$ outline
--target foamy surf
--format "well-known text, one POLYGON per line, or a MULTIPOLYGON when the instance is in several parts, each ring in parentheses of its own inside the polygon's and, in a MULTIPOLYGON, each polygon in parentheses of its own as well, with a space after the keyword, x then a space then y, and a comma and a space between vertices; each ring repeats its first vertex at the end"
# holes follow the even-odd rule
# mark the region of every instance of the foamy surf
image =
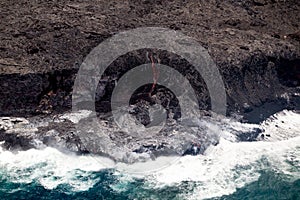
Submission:
MULTIPOLYGON (((142 163, 129 166, 122 164, 117 164, 106 158, 98 156, 67 154, 50 147, 42 149, 31 149, 27 151, 21 151, 14 153, 0 149, 0 170, 3 176, 13 183, 29 183, 36 182, 51 191, 61 185, 68 185, 73 192, 87 191, 92 188, 98 183, 100 178, 92 174, 107 168, 112 168, 116 169, 114 176, 118 179, 117 183, 110 184, 109 187, 116 192, 123 192, 130 187, 130 183, 135 182, 137 179, 146 181, 143 187, 155 189, 156 188, 164 188, 168 186, 180 187, 183 182, 187 182, 193 188, 189 191, 178 195, 178 199, 202 199, 222 196, 234 193, 237 189, 242 187, 259 179, 261 170, 270 169, 279 173, 286 174, 291 180, 300 179, 300 136, 299 132, 300 122, 300 115, 294 112, 285 110, 274 115, 259 125, 241 123, 229 118, 220 118, 216 117, 214 120, 204 119, 199 120, 200 124, 209 127, 209 131, 220 134, 220 140, 218 145, 209 147, 203 155, 195 156, 188 156, 180 157, 176 162, 171 164, 164 160, 168 166, 151 175, 143 174, 136 175, 126 174, 128 167, 135 172, 144 167, 142 163), (235 134, 240 131, 246 132, 254 128, 260 128, 264 129, 264 139, 260 136, 262 141, 250 142, 239 142, 235 134)), ((151 163, 155 166, 155 161, 151 163)))
POLYGON ((48 147, 44 149, 32 149, 25 151, 21 151, 14 153, 3 150, 0 146, 0 170, 7 174, 8 181, 15 183, 31 183, 35 181, 41 184, 45 189, 53 189, 62 184, 66 184, 70 186, 73 191, 85 191, 92 187, 98 180, 90 177, 92 173, 107 168, 107 163, 114 164, 109 159, 100 157, 88 156, 78 156, 74 154, 66 154, 61 152, 54 148, 48 147), (105 165, 100 164, 105 162, 105 165), (87 181, 82 181, 84 179, 87 181))
POLYGON ((182 182, 187 181, 196 183, 192 193, 185 194, 180 198, 189 199, 203 199, 217 197, 230 194, 236 191, 237 188, 240 188, 254 181, 258 180, 261 170, 270 169, 290 176, 292 180, 300 179, 300 164, 299 160, 300 154, 300 136, 299 132, 300 122, 300 115, 294 112, 286 110, 276 114, 261 124, 265 130, 265 134, 271 134, 270 138, 274 136, 272 140, 253 142, 234 142, 226 140, 222 138, 217 146, 212 146, 207 150, 203 156, 187 156, 183 157, 175 164, 167 168, 148 178, 151 187, 162 187, 170 185, 178 185, 182 182), (282 121, 286 121, 284 125, 278 126, 274 130, 274 124, 282 123, 282 121), (285 125, 290 123, 291 126, 285 125))
POLYGON ((300 136, 300 114, 292 111, 284 110, 280 112, 273 115, 262 123, 261 126, 265 130, 264 135, 264 140, 270 141, 274 141, 287 140, 287 139, 300 136))

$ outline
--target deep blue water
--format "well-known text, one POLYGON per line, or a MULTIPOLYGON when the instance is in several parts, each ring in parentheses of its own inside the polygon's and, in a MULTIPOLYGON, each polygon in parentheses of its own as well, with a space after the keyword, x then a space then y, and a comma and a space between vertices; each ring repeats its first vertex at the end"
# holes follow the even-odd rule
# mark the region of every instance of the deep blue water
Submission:
MULTIPOLYGON (((126 191, 115 191, 110 186, 118 183, 118 179, 114 176, 112 171, 106 169, 105 171, 92 173, 92 177, 101 179, 94 186, 87 191, 79 192, 71 192, 69 185, 59 185, 56 189, 48 190, 36 182, 28 183, 30 184, 11 183, 5 178, 3 174, 1 176, 1 182, 0 199, 25 200, 25 199, 40 200, 38 199, 49 200, 58 199, 75 200, 94 199, 117 200, 152 199, 180 199, 180 195, 193 192, 193 182, 184 182, 177 186, 160 188, 161 189, 151 189, 145 185, 144 181, 140 179, 126 184, 126 191)), ((233 194, 212 199, 255 199, 259 200, 263 199, 270 200, 285 199, 296 200, 300 200, 300 179, 293 181, 286 181, 286 175, 278 174, 272 171, 260 171, 261 175, 258 180, 236 190, 233 194)), ((203 199, 200 196, 199 199, 203 199)))
MULTIPOLYGON (((230 142, 221 138, 218 145, 213 147, 206 155, 182 157, 182 161, 153 176, 140 176, 139 178, 110 169, 104 169, 101 157, 72 155, 61 152, 54 148, 32 149, 15 153, 4 150, 0 147, 0 200, 58 200, 62 199, 69 200, 145 200, 166 200, 170 199, 181 200, 200 200, 206 197, 214 197, 209 200, 235 200, 300 200, 300 150, 299 123, 300 115, 289 111, 285 111, 271 119, 267 124, 261 126, 273 135, 274 141, 240 142, 230 142), (165 182, 170 184, 160 184, 165 182)), ((222 125, 224 129, 230 132, 231 128, 226 125, 222 125)), ((242 123, 233 125, 241 127, 242 123)))

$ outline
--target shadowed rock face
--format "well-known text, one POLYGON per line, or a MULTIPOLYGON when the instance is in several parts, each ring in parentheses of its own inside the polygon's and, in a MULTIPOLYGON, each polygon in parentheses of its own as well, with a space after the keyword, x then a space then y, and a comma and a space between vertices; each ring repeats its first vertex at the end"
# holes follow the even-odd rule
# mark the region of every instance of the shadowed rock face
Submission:
POLYGON ((12 151, 21 150, 26 150, 32 148, 37 148, 41 149, 47 146, 54 147, 64 152, 74 152, 80 154, 90 153, 97 154, 108 157, 118 162, 131 163, 153 159, 162 156, 180 156, 190 154, 195 155, 204 152, 209 146, 218 144, 219 138, 223 134, 220 127, 226 127, 232 134, 230 141, 256 141, 259 134, 263 131, 258 127, 243 126, 243 130, 237 129, 231 126, 227 119, 223 117, 212 118, 211 116, 205 116, 201 119, 187 119, 181 122, 175 123, 168 121, 166 125, 160 132, 155 129, 145 129, 142 125, 138 130, 130 131, 125 131, 121 129, 113 122, 111 118, 99 121, 99 126, 93 130, 92 119, 90 116, 91 111, 82 110, 75 113, 66 113, 63 115, 56 115, 42 118, 38 117, 25 118, 5 117, 0 118, 0 141, 4 141, 2 146, 12 151), (80 125, 78 123, 82 119, 86 126, 82 127, 82 120, 80 125), (210 130, 210 126, 219 127, 214 130, 210 130), (193 148, 197 144, 196 153, 193 148), (89 128, 88 134, 84 129, 89 128))
MULTIPOLYGON (((47 113, 54 111, 61 112, 71 108, 70 96, 75 77, 81 62, 88 53, 103 40, 120 31, 147 26, 158 26, 181 31, 185 34, 194 38, 206 48, 218 66, 225 82, 228 98, 228 108, 230 112, 248 112, 267 102, 276 100, 285 93, 289 95, 297 92, 299 77, 292 74, 297 71, 297 63, 293 68, 285 64, 298 62, 300 53, 299 46, 299 1, 295 0, 283 1, 255 1, 251 0, 241 1, 212 1, 208 2, 174 1, 170 2, 160 1, 103 1, 99 0, 92 3, 79 1, 1 1, 0 64, 0 115, 17 115, 47 113)), ((120 57, 110 66, 98 87, 97 98, 98 102, 97 107, 98 111, 105 112, 110 110, 109 102, 114 83, 118 78, 132 67, 149 62, 146 53, 152 52, 158 56, 162 63, 175 68, 188 77, 193 84, 196 91, 201 109, 209 109, 209 99, 205 83, 200 76, 195 77, 191 65, 179 57, 168 52, 148 50, 139 50, 120 57)))
MULTIPOLYGON (((258 122, 277 111, 287 108, 292 109, 299 109, 299 81, 300 44, 299 39, 300 4, 298 0, 254 0, 236 1, 232 0, 207 2, 201 1, 135 1, 125 0, 107 1, 99 0, 91 2, 85 1, 11 1, 5 0, 0 3, 1 13, 0 40, 0 116, 30 116, 33 121, 23 124, 29 131, 1 128, 0 140, 6 140, 5 147, 26 149, 38 145, 33 141, 40 141, 45 145, 56 145, 56 147, 77 152, 92 152, 97 150, 86 148, 87 144, 80 140, 71 122, 56 122, 50 117, 41 122, 39 117, 54 113, 62 113, 71 109, 71 98, 74 81, 80 65, 87 54, 101 42, 118 32, 140 27, 155 26, 177 30, 193 38, 206 48, 220 70, 226 88, 228 108, 228 114, 237 113, 243 115, 247 121, 258 122), (31 130, 32 126, 38 130, 31 130)), ((122 55, 111 64, 99 82, 96 94, 96 110, 102 114, 110 111, 110 99, 117 80, 129 70, 141 64, 149 63, 149 54, 154 54, 154 61, 174 68, 187 77, 196 93, 200 109, 206 110, 210 109, 209 93, 203 79, 188 62, 177 55, 161 50, 142 49, 122 55)), ((135 139, 127 143, 131 152, 151 152, 155 154, 162 154, 172 147, 176 146, 178 154, 182 154, 194 139, 188 138, 185 144, 173 143, 169 140, 164 143, 156 143, 152 141, 135 139)), ((132 104, 141 105, 132 113, 145 125, 150 122, 145 107, 152 103, 147 95, 152 85, 146 85, 135 92, 131 100, 132 104)), ((175 120, 180 118, 180 107, 176 98, 168 89, 158 86, 153 93, 175 120)), ((110 136, 110 141, 116 141, 116 145, 124 145, 119 139, 128 137, 123 133, 110 136)), ((241 133, 240 137, 249 140, 254 140, 258 132, 254 130, 250 133, 241 133)), ((107 149, 100 149, 103 154, 114 157, 107 149)), ((107 128, 108 132, 115 133, 119 131, 115 128, 107 128)), ((197 138, 202 142, 201 132, 197 138)), ((165 133, 173 132, 170 127, 165 133)), ((177 127, 184 135, 185 130, 181 129, 177 127)))

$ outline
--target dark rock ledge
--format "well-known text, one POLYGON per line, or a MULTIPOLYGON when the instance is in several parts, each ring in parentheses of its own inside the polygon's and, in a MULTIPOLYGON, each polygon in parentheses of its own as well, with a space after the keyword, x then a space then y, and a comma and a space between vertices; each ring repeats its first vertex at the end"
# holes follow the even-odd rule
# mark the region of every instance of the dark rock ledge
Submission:
MULTIPOLYGON (((98 1, 94 3, 78 1, 11 1, 5 0, 0 3, 0 11, 0 116, 11 118, 1 118, 0 140, 6 140, 5 146, 10 149, 17 148, 24 149, 39 146, 33 142, 39 140, 42 144, 51 145, 77 152, 90 152, 78 137, 71 121, 53 121, 53 117, 71 110, 72 89, 77 72, 85 56, 103 40, 120 31, 149 26, 163 27, 180 31, 196 40, 206 48, 220 70, 226 88, 228 109, 228 115, 242 115, 246 121, 259 122, 275 112, 286 108, 299 110, 300 76, 300 44, 299 40, 300 2, 296 0, 271 0, 255 1, 251 0, 239 1, 232 0, 203 2, 199 1, 134 1, 130 0, 118 1, 98 1)), ((209 94, 204 81, 191 65, 177 55, 165 51, 142 49, 122 56, 112 63, 99 83, 96 96, 96 108, 99 113, 106 113, 110 111, 110 98, 116 81, 131 68, 148 62, 147 54, 151 53, 164 64, 174 68, 188 78, 197 96, 200 109, 209 111, 210 105, 209 94)), ((176 99, 166 88, 158 87, 153 93, 160 97, 159 101, 166 102, 167 108, 175 120, 181 118, 176 99)), ((133 140, 137 145, 129 148, 132 152, 143 152, 149 149, 158 149, 167 144, 161 143, 152 146, 156 142, 143 143, 133 140)), ((137 103, 144 93, 149 90, 149 86, 144 86, 132 96, 132 104, 137 103)), ((183 153, 185 144, 172 152, 183 153)), ((114 138, 120 135, 124 138, 130 137, 123 133, 109 136, 114 138)), ((147 117, 141 117, 140 121, 144 124, 149 123, 147 117)), ((117 128, 109 129, 107 133, 116 133, 117 128)), ((246 133, 243 138, 253 138, 246 133)), ((103 150, 104 154, 111 155, 103 150)))
POLYGON ((160 131, 153 131, 141 128, 138 132, 131 131, 127 132, 120 129, 111 119, 99 121, 100 127, 92 134, 86 135, 78 125, 79 120, 85 120, 87 124, 94 120, 90 118, 91 111, 82 110, 75 113, 66 113, 62 115, 56 115, 45 117, 32 117, 28 118, 4 117, 0 117, 0 140, 5 142, 1 145, 5 148, 12 151, 25 150, 32 148, 37 148, 42 149, 48 146, 54 147, 64 152, 73 152, 80 154, 92 153, 108 157, 116 161, 130 163, 152 159, 162 155, 167 156, 177 155, 178 156, 189 154, 195 154, 203 153, 209 146, 218 144, 220 133, 210 129, 210 125, 217 126, 221 131, 222 127, 226 127, 233 135, 228 139, 232 141, 251 141, 256 140, 258 136, 262 131, 259 126, 250 128, 246 125, 242 131, 233 127, 230 128, 230 124, 221 118, 208 116, 203 116, 202 120, 191 120, 187 122, 179 122, 175 123, 168 121, 165 127, 160 131), (192 148, 197 146, 196 153, 192 148))

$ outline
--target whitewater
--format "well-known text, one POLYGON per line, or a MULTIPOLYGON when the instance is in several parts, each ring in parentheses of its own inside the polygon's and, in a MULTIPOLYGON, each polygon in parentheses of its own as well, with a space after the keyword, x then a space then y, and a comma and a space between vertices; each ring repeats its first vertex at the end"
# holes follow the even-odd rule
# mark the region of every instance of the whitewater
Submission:
MULTIPOLYGON (((91 192, 93 188, 99 187, 99 181, 111 192, 115 194, 126 192, 130 194, 133 185, 143 182, 137 186, 144 192, 152 193, 156 191, 160 191, 164 188, 173 188, 176 194, 176 199, 206 199, 220 197, 234 193, 239 189, 259 180, 263 171, 270 171, 282 175, 287 182, 292 182, 300 179, 300 114, 294 111, 284 110, 275 114, 259 124, 252 124, 242 123, 230 118, 224 118, 215 123, 203 120, 199 122, 205 124, 220 135, 220 142, 215 146, 210 146, 203 155, 193 156, 183 156, 163 168, 152 173, 126 173, 126 168, 135 169, 133 165, 129 166, 118 164, 107 158, 93 155, 77 155, 70 153, 63 153, 54 148, 48 147, 37 149, 31 149, 26 151, 10 152, 0 147, 0 168, 1 194, 13 194, 26 189, 29 185, 36 184, 32 187, 41 187, 46 191, 52 191, 61 188, 60 193, 71 194, 76 197, 76 193, 91 192), (264 130, 258 137, 258 141, 248 142, 237 141, 231 130, 240 130, 258 127, 264 130), (102 178, 108 178, 96 173, 107 170, 111 171, 108 176, 114 177, 114 181, 103 182, 102 178), (16 184, 20 187, 9 188, 8 184, 16 184)), ((141 168, 140 164, 136 164, 136 169, 141 168)), ((168 159, 162 157, 160 161, 165 159, 168 164, 168 159)), ((127 196, 128 199, 136 199, 133 197, 127 196)), ((159 199, 157 196, 148 199, 159 199)), ((107 195, 104 199, 111 199, 107 195)))

